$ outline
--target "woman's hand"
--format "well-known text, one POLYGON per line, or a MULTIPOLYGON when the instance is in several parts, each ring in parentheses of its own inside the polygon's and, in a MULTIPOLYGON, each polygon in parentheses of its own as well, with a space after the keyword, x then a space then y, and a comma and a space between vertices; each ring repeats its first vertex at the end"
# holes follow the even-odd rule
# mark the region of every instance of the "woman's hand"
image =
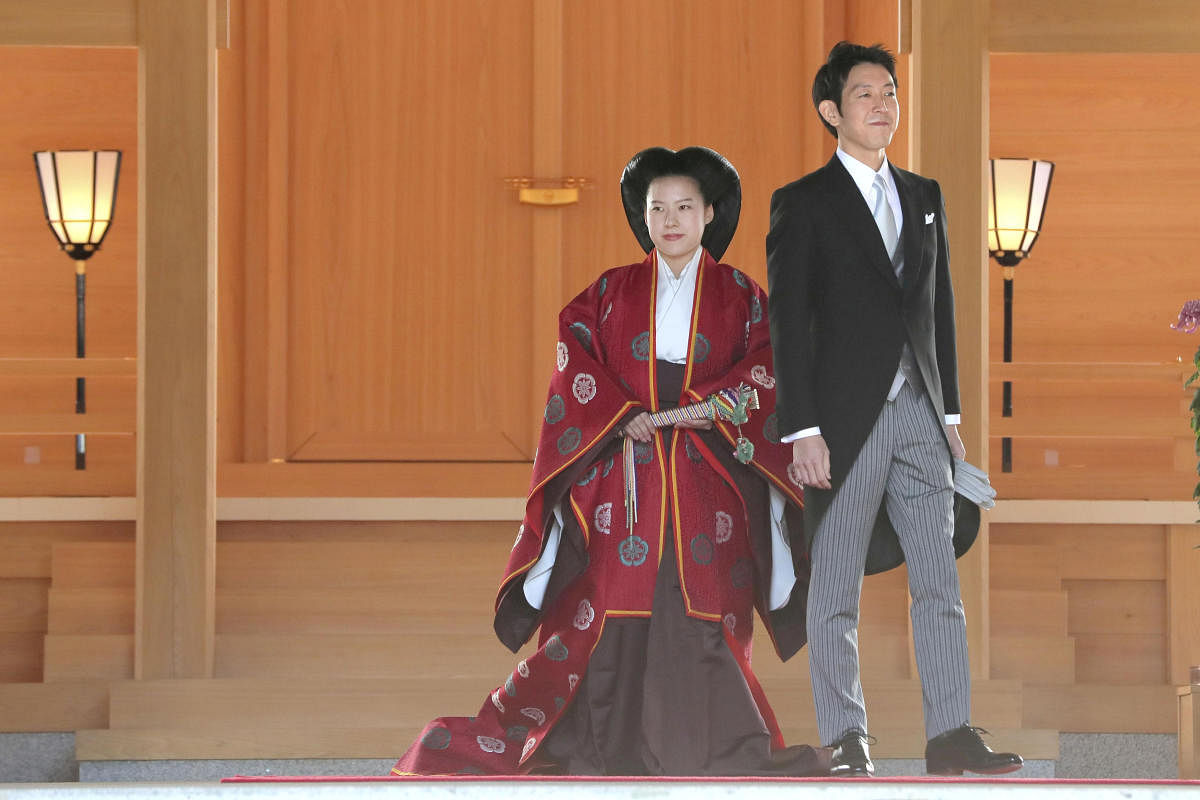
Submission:
POLYGON ((653 440, 655 427, 650 423, 650 414, 647 412, 642 412, 625 425, 621 430, 623 436, 642 442, 649 442, 653 440))
POLYGON ((682 420, 673 426, 678 429, 688 429, 711 430, 713 426, 712 420, 708 419, 701 419, 697 420, 682 420))

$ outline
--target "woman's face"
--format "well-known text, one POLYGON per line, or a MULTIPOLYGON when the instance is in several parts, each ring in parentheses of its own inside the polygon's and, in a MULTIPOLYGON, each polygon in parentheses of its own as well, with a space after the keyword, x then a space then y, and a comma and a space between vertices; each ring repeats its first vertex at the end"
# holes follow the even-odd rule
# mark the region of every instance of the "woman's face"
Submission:
POLYGON ((712 206, 704 204, 699 185, 695 179, 684 176, 663 176, 651 182, 647 191, 645 219, 650 236, 659 253, 672 268, 681 269, 700 246, 704 228, 713 218, 712 206))

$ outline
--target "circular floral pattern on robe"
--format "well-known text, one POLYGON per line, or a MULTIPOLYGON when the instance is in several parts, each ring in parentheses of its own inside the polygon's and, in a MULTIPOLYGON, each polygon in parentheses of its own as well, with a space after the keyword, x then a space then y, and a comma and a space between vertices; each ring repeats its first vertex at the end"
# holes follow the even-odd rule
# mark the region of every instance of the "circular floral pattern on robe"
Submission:
POLYGON ((597 392, 597 387, 595 379, 592 375, 585 373, 580 373, 575 376, 572 387, 572 392, 575 398, 580 404, 585 405, 595 397, 597 392))
POLYGON ((619 556, 621 561, 625 566, 634 567, 639 566, 645 562, 649 550, 647 542, 640 537, 636 536, 629 536, 622 540, 619 550, 619 556))
POLYGON ((702 333, 697 333, 695 336, 693 351, 695 363, 701 363, 706 360, 711 350, 711 346, 708 339, 702 333))
POLYGON ((744 288, 749 288, 749 284, 745 275, 738 270, 734 269, 733 272, 733 276, 738 285, 744 288))
POLYGON ((689 460, 695 463, 701 463, 703 456, 695 445, 691 436, 685 436, 684 441, 685 453, 689 460))
POLYGON ((573 626, 579 630, 586 630, 594 620, 595 616, 594 610, 589 600, 585 598, 580 603, 573 621, 573 626))
POLYGON ((500 690, 496 689, 491 695, 491 699, 494 706, 502 713, 506 712, 506 708, 500 699, 500 690))
POLYGON ((699 564, 704 565, 711 563, 713 556, 713 545, 711 540, 705 534, 699 534, 691 540, 690 547, 691 553, 694 561, 699 564))
POLYGON ((517 673, 523 678, 528 678, 530 675, 530 670, 526 660, 522 659, 517 666, 517 673))
POLYGON ((780 444, 780 436, 778 424, 777 414, 773 412, 768 416, 763 425, 762 432, 763 437, 769 442, 780 444))
POLYGON ((648 331, 644 331, 636 336, 632 342, 631 348, 634 359, 640 361, 648 361, 650 356, 650 335, 648 331))
POLYGON ((607 277, 601 277, 598 282, 598 293, 601 297, 605 294, 607 286, 607 277))
POLYGON ((554 699, 555 706, 557 711, 561 711, 566 704, 566 700, 563 697, 557 696, 554 699))
POLYGON ((750 374, 752 379, 761 386, 767 389, 771 389, 775 387, 776 383, 775 379, 769 374, 765 366, 761 365, 755 365, 751 370, 750 374))
POLYGON ((537 740, 536 737, 530 737, 525 743, 523 749, 521 758, 524 759, 533 751, 537 744, 537 740))
POLYGON ((570 427, 557 439, 557 449, 561 455, 566 455, 578 448, 581 440, 581 432, 579 428, 575 427, 570 427))
POLYGON ((732 535, 733 525, 733 521, 731 515, 723 511, 717 511, 715 514, 715 538, 717 543, 721 544, 729 541, 732 535))
POLYGON ((591 481, 595 479, 598 471, 596 466, 592 466, 589 470, 587 470, 581 478, 577 481, 577 485, 582 487, 588 485, 591 481))
POLYGON ((556 424, 564 418, 566 412, 565 407, 565 403, 560 395, 554 393, 548 401, 545 410, 544 415, 545 421, 549 424, 556 424))
POLYGON ((762 305, 758 296, 753 296, 751 299, 750 314, 750 323, 755 324, 761 322, 763 316, 762 311, 762 305))
POLYGON ((434 750, 444 750, 448 748, 452 739, 452 734, 447 728, 441 727, 437 727, 428 731, 423 737, 421 741, 421 745, 426 748, 434 750))
POLYGON ((597 506, 593 515, 593 520, 595 528, 601 533, 607 535, 611 533, 612 515, 612 502, 607 502, 597 506))
POLYGON ((583 322, 576 322, 571 324, 569 328, 581 345, 589 352, 591 352, 592 334, 591 330, 583 322))
POLYGON ((551 661, 560 662, 565 661, 569 654, 568 649, 563 642, 560 636, 556 634, 549 639, 545 647, 545 654, 551 661))
POLYGON ((737 617, 732 613, 727 613, 723 619, 723 623, 728 630, 732 633, 735 632, 737 621, 737 617))
POLYGON ((523 522, 519 527, 517 534, 511 549, 515 550, 520 543, 524 534, 525 528, 523 522))
POLYGON ((563 341, 558 341, 556 348, 556 363, 557 369, 560 373, 565 369, 569 361, 569 355, 567 346, 563 341))
POLYGON ((516 725, 509 727, 506 731, 506 738, 513 741, 523 740, 528 736, 529 728, 521 725, 516 725))
POLYGON ((504 687, 506 694, 510 697, 516 697, 517 693, 515 687, 515 683, 513 677, 510 675, 506 680, 504 687))
POLYGON ((577 674, 571 673, 573 674, 568 675, 568 680, 569 690, 573 691, 578 684, 581 677, 577 674))
POLYGON ((521 714, 530 719, 538 726, 544 725, 546 721, 546 713, 539 708, 533 707, 521 708, 521 714))
POLYGON ((614 305, 610 302, 606 307, 600 318, 598 325, 603 326, 606 321, 611 313, 613 309, 614 305))
POLYGON ((609 458, 605 464, 602 471, 601 476, 602 477, 606 478, 612 469, 614 465, 615 461, 615 456, 609 458))
POLYGON ((478 745, 482 751, 490 753, 503 754, 506 749, 505 743, 501 740, 491 737, 481 735, 476 737, 478 745))
POLYGON ((731 581, 733 586, 737 589, 744 589, 751 585, 753 578, 753 569, 749 560, 745 559, 739 559, 734 565, 731 570, 731 581))
POLYGON ((635 464, 643 465, 653 462, 654 448, 651 443, 638 441, 634 443, 634 458, 635 464))

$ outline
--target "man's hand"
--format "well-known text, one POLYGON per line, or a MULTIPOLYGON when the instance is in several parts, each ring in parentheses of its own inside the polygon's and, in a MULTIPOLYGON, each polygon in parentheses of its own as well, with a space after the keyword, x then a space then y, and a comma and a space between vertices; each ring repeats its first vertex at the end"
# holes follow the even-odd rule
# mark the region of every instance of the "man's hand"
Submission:
POLYGON ((713 426, 713 421, 709 419, 701 419, 697 420, 682 420, 673 426, 678 429, 689 429, 710 430, 713 426))
POLYGON ((649 442, 653 440, 654 432, 654 427, 650 421, 650 414, 647 412, 642 412, 634 418, 622 428, 621 433, 626 437, 643 442, 649 442))
POLYGON ((951 453, 954 458, 965 460, 966 455, 965 451, 965 447, 958 432, 957 425, 946 425, 945 430, 951 453))
POLYGON ((831 478, 829 450, 822 436, 816 435, 798 439, 793 442, 793 459, 788 468, 789 476, 795 482, 801 485, 825 489, 831 489, 831 478))

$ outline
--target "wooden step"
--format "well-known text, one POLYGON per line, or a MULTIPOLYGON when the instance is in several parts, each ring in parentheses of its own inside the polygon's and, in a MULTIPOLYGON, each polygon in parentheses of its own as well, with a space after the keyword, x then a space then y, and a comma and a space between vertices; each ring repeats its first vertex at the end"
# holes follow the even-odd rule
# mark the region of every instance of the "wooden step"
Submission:
POLYGON ((990 623, 992 636, 1053 636, 1066 637, 1068 633, 1068 593, 1060 590, 993 589, 990 593, 990 623))
POLYGON ((1041 683, 1074 683, 1076 676, 1075 641, 1072 637, 1052 636, 1031 636, 993 635, 990 646, 991 672, 993 678, 1033 681, 1041 683))
MULTIPOLYGON (((236 728, 225 731, 197 731, 179 728, 124 730, 84 730, 76 733, 76 758, 81 761, 136 761, 140 760, 332 758, 345 759, 375 759, 398 758, 414 740, 420 729, 392 727, 314 728, 236 728)), ((1056 760, 1059 754, 1058 732, 1052 730, 1008 729, 996 728, 985 740, 996 749, 1019 752, 1025 759, 1056 760)), ((872 757, 918 759, 924 757, 925 735, 920 728, 886 729, 872 727, 877 743, 871 746, 872 757)), ((808 743, 817 744, 816 728, 784 725, 784 737, 788 744, 808 743)))
POLYGON ((0 732, 62 732, 105 727, 108 723, 109 684, 105 681, 80 681, 53 684, 39 683, 0 683, 0 732))

